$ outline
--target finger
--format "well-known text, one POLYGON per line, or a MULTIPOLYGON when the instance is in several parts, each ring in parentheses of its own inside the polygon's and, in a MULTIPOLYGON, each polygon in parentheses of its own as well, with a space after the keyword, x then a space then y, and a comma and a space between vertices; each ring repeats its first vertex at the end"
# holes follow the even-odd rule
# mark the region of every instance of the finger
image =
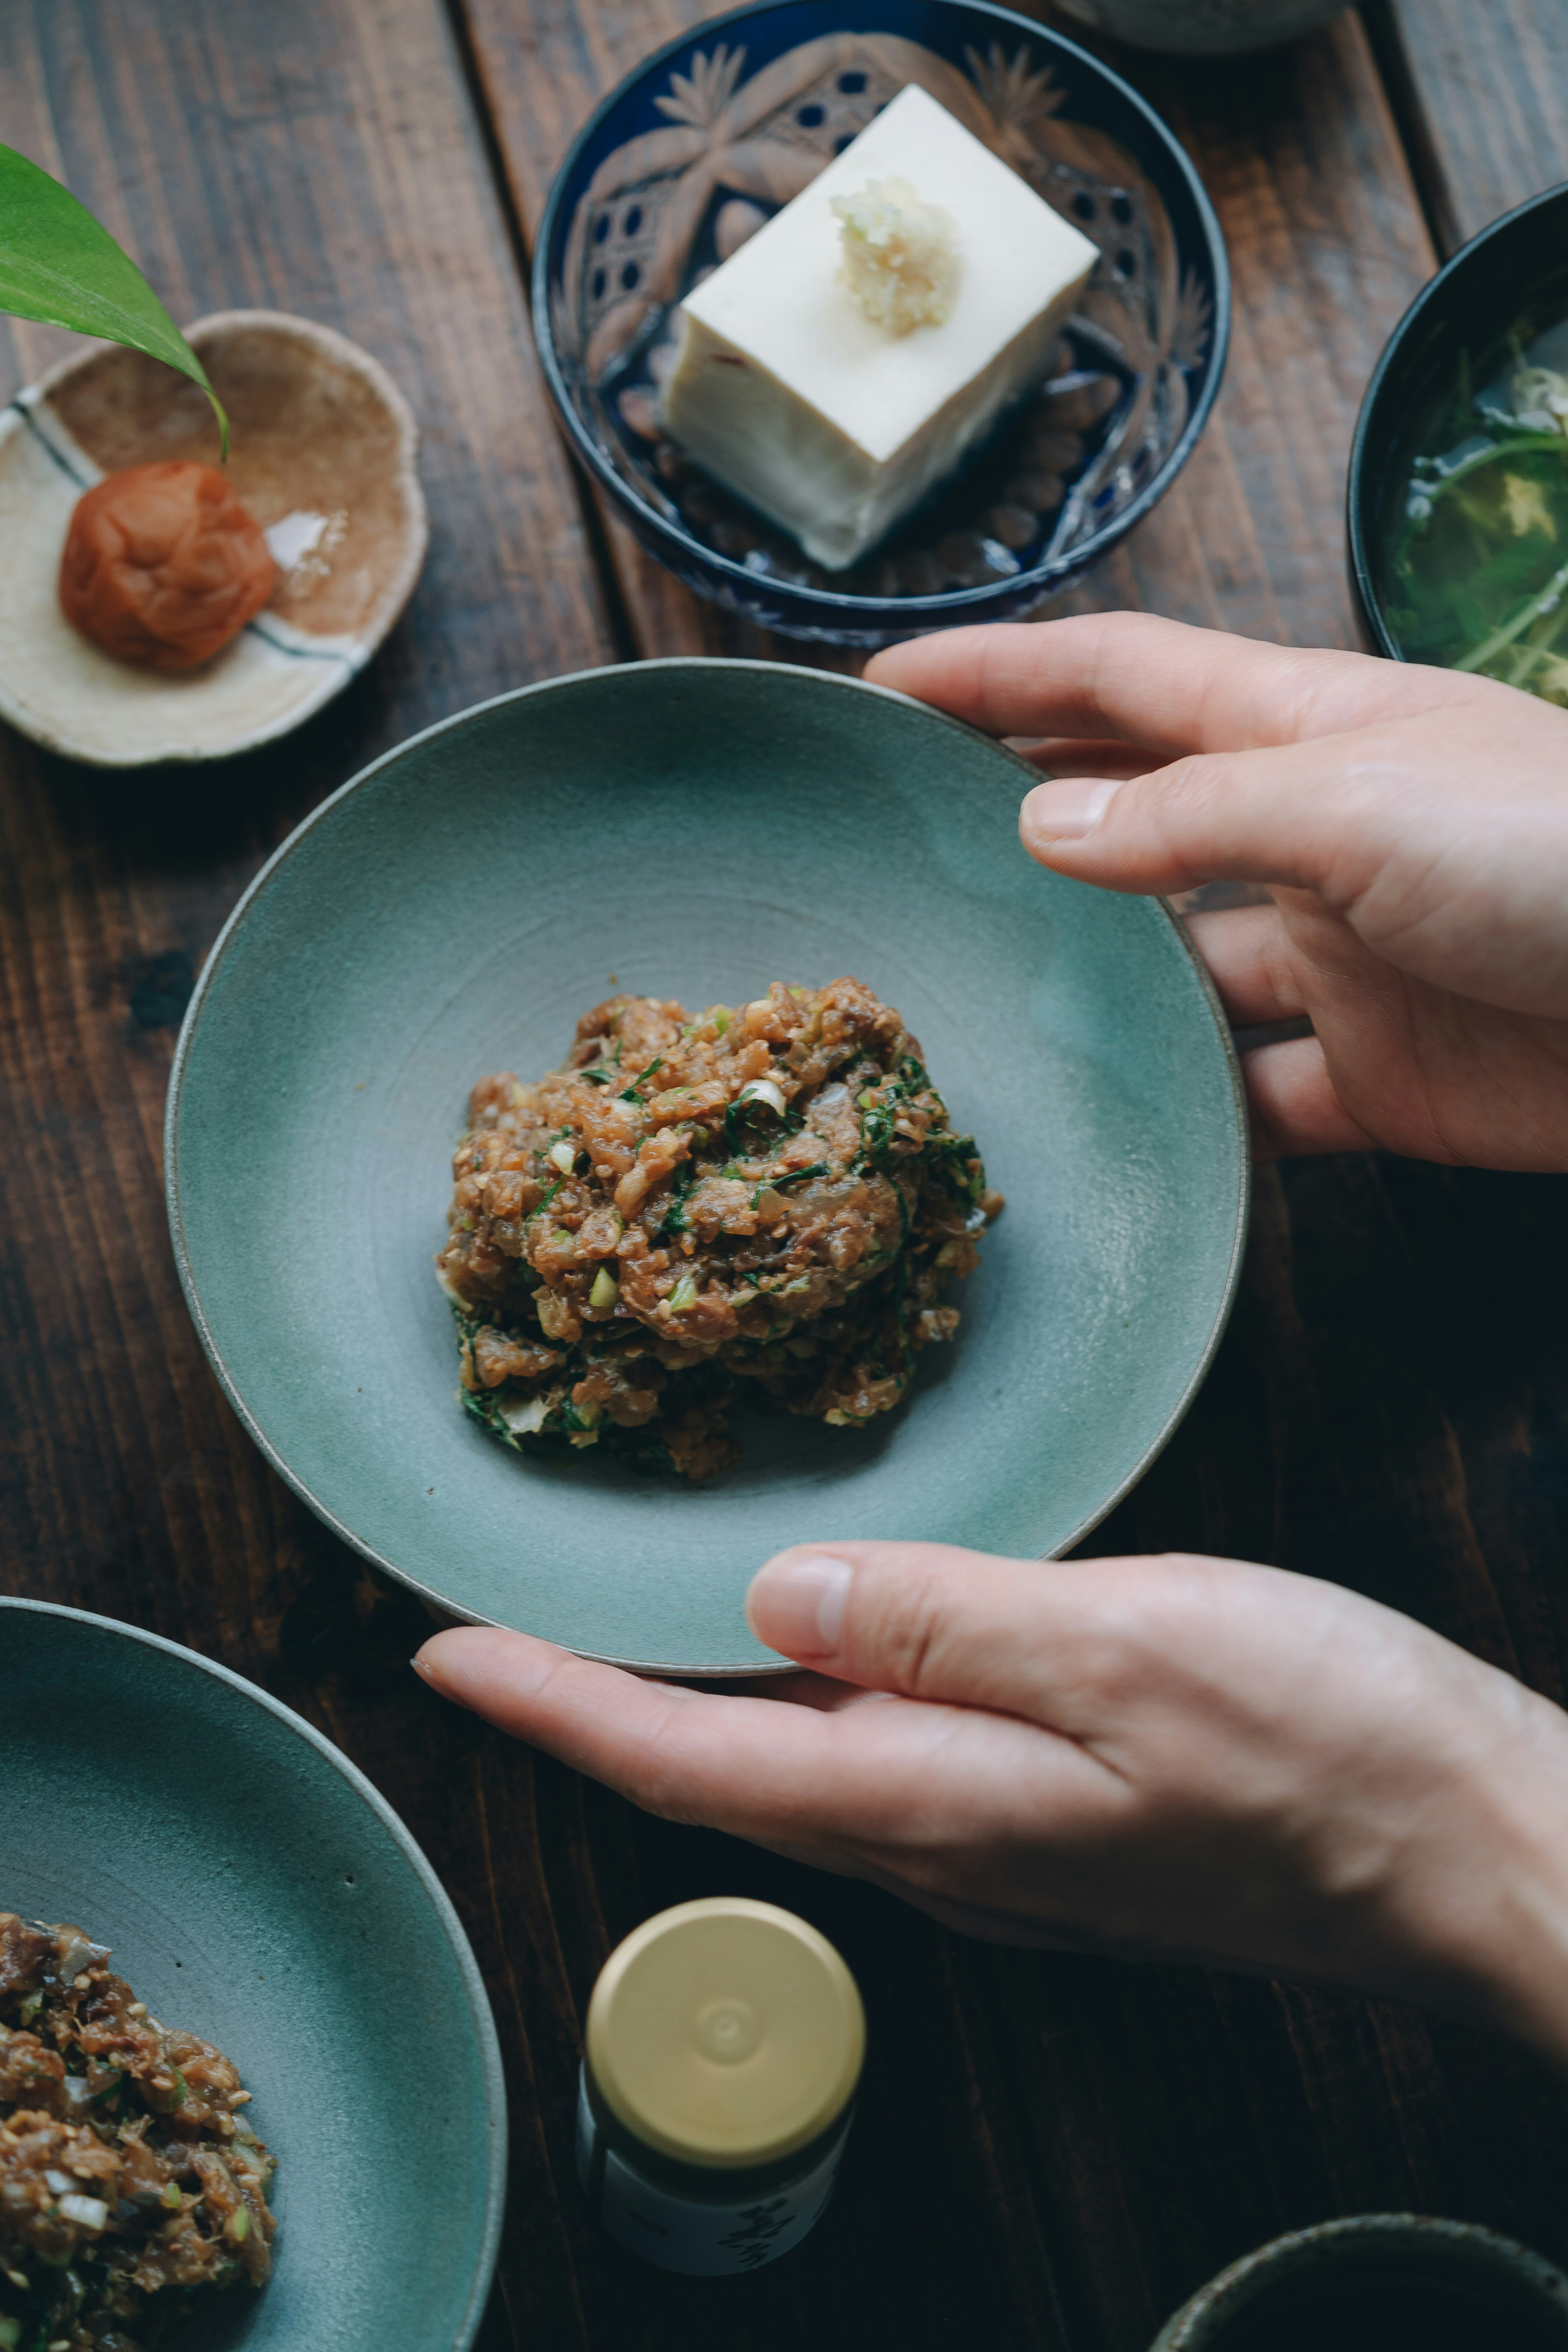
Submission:
POLYGON ((917 696, 992 733, 1013 736, 1122 737, 1166 758, 1194 751, 1226 751, 1313 738, 1474 696, 1475 682, 1447 673, 1329 651, 1270 646, 1144 614, 1125 612, 1072 617, 1033 625, 1005 624, 945 632, 886 649, 868 666, 868 679, 917 696))
POLYGON ((1091 739, 1053 737, 1036 740, 1018 739, 1009 746, 1047 775, 1111 777, 1123 782, 1147 772, 1150 759, 1146 748, 1110 738, 1099 742, 1091 739))
POLYGON ((752 1772, 757 1821, 774 1819, 772 1793, 781 1773, 800 1772, 830 1715, 637 1677, 614 1667, 581 1658, 527 1634, 498 1629, 462 1627, 438 1634, 422 1647, 415 1669, 444 1695, 656 1811, 679 1819, 718 1821, 711 1801, 745 1765, 752 1772))
POLYGON ((1333 745, 1315 743, 1192 756, 1124 782, 1107 778, 1055 778, 1027 793, 1019 814, 1020 835, 1027 852, 1050 868, 1105 887, 1130 892, 1170 894, 1216 879, 1294 887, 1323 896, 1337 908, 1350 908, 1401 848, 1400 827, 1410 820, 1399 794, 1379 792, 1374 764, 1336 755, 1333 745))
POLYGON ((1186 928, 1211 975, 1228 1019, 1237 1028, 1301 1017, 1308 1008, 1286 927, 1278 908, 1269 905, 1187 916, 1186 928))
POLYGON ((414 1663, 426 1680, 447 1696, 666 1819, 712 1826, 770 1846, 806 1846, 822 1852, 826 1866, 859 1868, 888 1843, 962 1845, 965 1822, 990 1789, 1038 1791, 1043 1779, 1032 1749, 1059 1754, 1060 1801, 1065 1805, 1107 1777, 1067 1742, 1052 1742, 1023 1723, 944 1707, 867 1703, 833 1711, 728 1696, 640 1679, 517 1633, 464 1626, 434 1636, 414 1663))
POLYGON ((1252 1119, 1255 1159, 1268 1160, 1297 1155, 1376 1150, 1378 1140, 1344 1110, 1334 1089, 1321 1044, 1315 1036, 1264 1045, 1243 1055, 1241 1064, 1252 1119))
POLYGON ((819 1673, 907 1698, 1026 1719, 1070 1741, 1093 1742, 1177 1638, 1190 1646, 1193 1625, 1222 1615, 1237 1582, 1275 1573, 1225 1560, 1183 1558, 1178 1575, 1162 1557, 1055 1561, 1006 1559, 940 1544, 855 1541, 790 1549, 765 1564, 753 1580, 745 1602, 748 1621, 759 1639, 819 1673))

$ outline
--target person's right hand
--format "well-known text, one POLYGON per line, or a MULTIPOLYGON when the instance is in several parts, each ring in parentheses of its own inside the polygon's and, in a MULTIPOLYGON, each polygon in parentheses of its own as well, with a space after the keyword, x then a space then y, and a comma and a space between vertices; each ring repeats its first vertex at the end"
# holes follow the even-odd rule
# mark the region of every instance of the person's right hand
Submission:
POLYGON ((1052 775, 1025 799, 1020 827, 1031 855, 1060 873, 1125 892, 1175 892, 1215 878, 1267 883, 1274 904, 1196 917, 1190 928, 1237 1026, 1310 1017, 1314 1035, 1264 1046, 1245 1058, 1260 1155, 1382 1147, 1443 1162, 1519 1170, 1568 1170, 1568 715, 1491 680, 1345 654, 1274 648, 1140 614, 1110 614, 952 631, 881 653, 867 674, 1002 736, 1039 739, 1030 755, 1052 775))
POLYGON ((746 1615, 760 1639, 808 1670, 735 1694, 656 1684, 502 1628, 455 1627, 427 1641, 415 1664, 434 1688, 670 1819, 707 1823, 826 1868, 868 1877, 962 1930, 1009 1941, 1215 1963, 1403 1996, 1515 2032, 1568 2065, 1568 1715, 1410 1620, 1332 1584, 1261 1566, 1193 1557, 1011 1561, 942 1546, 858 1540, 781 1552, 752 1582, 746 1615))

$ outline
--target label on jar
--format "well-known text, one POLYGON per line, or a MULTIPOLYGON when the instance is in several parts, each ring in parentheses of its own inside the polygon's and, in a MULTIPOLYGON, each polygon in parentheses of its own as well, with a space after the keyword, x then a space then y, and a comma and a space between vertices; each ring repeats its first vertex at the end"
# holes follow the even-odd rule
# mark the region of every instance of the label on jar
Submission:
POLYGON ((580 2076, 576 2141, 577 2167, 595 2214, 618 2241, 658 2266, 688 2274, 725 2275, 757 2269, 794 2248, 812 2229, 830 2197, 846 2135, 801 2178, 761 2195, 731 2202, 683 2197, 678 2191, 648 2180, 607 2143, 593 2114, 584 2076, 580 2076))

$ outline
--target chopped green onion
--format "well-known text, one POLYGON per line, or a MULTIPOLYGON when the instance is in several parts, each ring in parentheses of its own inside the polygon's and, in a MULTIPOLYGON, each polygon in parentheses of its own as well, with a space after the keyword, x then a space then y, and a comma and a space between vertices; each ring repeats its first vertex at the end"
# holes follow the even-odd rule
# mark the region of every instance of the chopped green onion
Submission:
POLYGON ((573 1146, 569 1141, 560 1140, 552 1145, 547 1155, 552 1163, 564 1174, 569 1174, 573 1170, 576 1155, 573 1146))
POLYGON ((669 1305, 673 1313, 683 1313, 697 1302, 698 1291, 695 1277, 687 1275, 680 1279, 669 1299, 669 1305))
POLYGON ((103 2200, 84 2194, 68 2193, 58 2198, 58 2210, 61 2217, 95 2234, 105 2229, 109 2217, 110 2207, 103 2200))
POLYGON ((589 1306, 597 1311, 612 1307, 618 1303, 619 1291, 616 1278, 606 1266, 601 1265, 595 1275, 589 1297, 589 1306))
POLYGON ((712 1019, 717 1034, 721 1037, 726 1034, 733 1017, 730 1009, 723 1006, 717 1006, 712 1009, 712 1019))
POLYGON ((225 2224, 224 2232, 225 2237, 237 2244, 244 2242, 249 2233, 250 2221, 248 2211, 242 2206, 231 2213, 225 2224))
POLYGON ((172 2180, 164 2186, 161 2200, 163 2206, 172 2210, 180 2210, 182 2204, 182 2196, 177 2183, 172 2180))
POLYGON ((785 1187, 829 1172, 827 1163, 818 1162, 803 1169, 763 1180, 752 1193, 750 1205, 754 1210, 759 1208, 765 1194, 771 1192, 776 1193, 785 1187))
POLYGON ((677 1169, 673 1182, 673 1197, 671 1204, 658 1230, 660 1236, 669 1234, 685 1232, 689 1226, 684 1205, 687 1197, 697 1180, 699 1172, 688 1160, 677 1169))

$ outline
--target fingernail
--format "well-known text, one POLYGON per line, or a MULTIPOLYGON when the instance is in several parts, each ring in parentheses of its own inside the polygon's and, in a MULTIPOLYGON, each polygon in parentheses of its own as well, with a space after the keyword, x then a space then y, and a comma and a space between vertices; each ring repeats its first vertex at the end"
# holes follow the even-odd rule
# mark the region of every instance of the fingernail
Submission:
POLYGON ((1020 813, 1020 831, 1026 847, 1082 839, 1097 827, 1121 784, 1115 780, 1070 780, 1041 783, 1026 795, 1020 813))
POLYGON ((422 1680, 446 1698, 460 1706, 471 1707, 502 1673, 510 1691, 526 1693, 541 1674, 534 1644, 486 1627, 451 1627, 431 1636, 409 1663, 422 1680))
POLYGON ((797 1660, 837 1655, 852 1575, 851 1563, 838 1557, 807 1554, 784 1554, 766 1564, 752 1580, 745 1603, 746 1621, 759 1639, 797 1660))

